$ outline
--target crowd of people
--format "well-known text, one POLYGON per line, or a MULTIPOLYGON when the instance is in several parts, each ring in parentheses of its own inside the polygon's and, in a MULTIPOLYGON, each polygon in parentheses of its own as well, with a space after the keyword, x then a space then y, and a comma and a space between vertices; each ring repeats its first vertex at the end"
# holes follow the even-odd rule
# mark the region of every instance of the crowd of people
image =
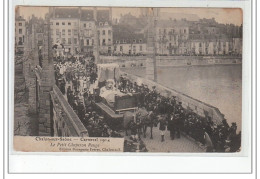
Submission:
MULTIPOLYGON (((182 102, 178 101, 176 96, 168 97, 163 96, 157 91, 155 85, 150 90, 148 86, 143 84, 139 85, 135 82, 130 81, 127 76, 120 76, 116 86, 122 93, 134 93, 138 95, 138 108, 146 110, 149 117, 151 118, 150 127, 160 126, 159 127, 162 142, 165 142, 165 133, 167 129, 170 133, 171 140, 181 137, 181 132, 208 146, 207 151, 210 152, 223 152, 228 151, 233 152, 238 151, 241 145, 241 132, 237 133, 237 127, 235 122, 230 127, 226 120, 224 120, 218 125, 212 121, 211 117, 207 115, 204 117, 198 115, 194 112, 192 110, 183 108, 182 102)), ((97 80, 97 68, 94 57, 75 57, 73 56, 69 58, 59 57, 55 57, 55 77, 57 85, 65 96, 73 109, 88 131, 90 137, 121 137, 122 135, 119 131, 113 130, 107 123, 105 117, 98 112, 93 105, 96 96, 91 91, 91 85, 97 80)), ((131 137, 133 140, 137 140, 141 138, 141 134, 145 135, 145 132, 142 127, 144 125, 145 121, 139 113, 137 113, 135 119, 129 122, 128 127, 131 132, 131 137)))
POLYGON ((55 76, 56 84, 64 95, 66 96, 68 102, 84 125, 88 131, 90 137, 120 137, 121 135, 116 131, 111 129, 106 123, 104 119, 104 116, 98 113, 93 106, 94 96, 93 91, 91 91, 91 85, 94 84, 97 78, 97 67, 95 63, 95 57, 91 56, 76 57, 72 56, 69 58, 59 56, 54 58, 55 76))
MULTIPOLYGON (((120 82, 119 89, 122 91, 132 93, 139 93, 138 100, 139 107, 144 107, 148 111, 152 111, 155 117, 154 121, 157 121, 159 125, 159 129, 161 133, 161 140, 163 143, 166 130, 170 131, 170 137, 172 141, 176 138, 180 138, 181 131, 187 135, 200 142, 208 146, 208 151, 224 152, 227 151, 233 152, 238 151, 241 145, 241 132, 237 133, 237 126, 234 122, 230 127, 225 118, 219 125, 212 121, 211 117, 207 115, 204 117, 200 116, 194 112, 190 109, 184 109, 181 102, 177 102, 176 96, 168 97, 164 97, 157 91, 154 85, 150 91, 147 85, 137 85, 136 81, 134 83, 126 77, 120 76, 120 82)), ((136 125, 130 124, 133 128, 132 133, 138 133, 138 125, 139 121, 138 120, 136 125)), ((156 122, 154 123, 156 126, 156 122)))

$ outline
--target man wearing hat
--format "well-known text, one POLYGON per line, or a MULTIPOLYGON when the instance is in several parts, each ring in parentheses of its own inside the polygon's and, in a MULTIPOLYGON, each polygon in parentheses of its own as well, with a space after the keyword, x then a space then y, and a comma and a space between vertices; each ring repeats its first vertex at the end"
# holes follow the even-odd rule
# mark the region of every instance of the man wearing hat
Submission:
POLYGON ((181 121, 180 114, 175 114, 175 129, 177 138, 180 138, 180 129, 181 121))
POLYGON ((164 137, 166 129, 167 123, 165 117, 166 116, 160 116, 159 119, 159 128, 161 135, 161 142, 164 142, 165 141, 164 137))
POLYGON ((174 114, 170 114, 170 116, 168 122, 168 128, 167 128, 170 132, 170 136, 171 140, 174 140, 175 134, 175 121, 174 114))

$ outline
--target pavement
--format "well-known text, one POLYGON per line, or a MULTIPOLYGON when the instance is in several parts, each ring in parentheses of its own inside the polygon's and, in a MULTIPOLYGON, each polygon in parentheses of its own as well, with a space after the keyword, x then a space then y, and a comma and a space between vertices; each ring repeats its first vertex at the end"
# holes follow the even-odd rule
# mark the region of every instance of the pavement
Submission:
POLYGON ((158 127, 154 127, 153 130, 153 139, 150 139, 150 128, 147 129, 146 138, 143 137, 143 135, 141 135, 141 138, 145 144, 147 149, 148 149, 148 152, 187 152, 200 153, 205 152, 205 148, 204 150, 203 147, 200 146, 200 144, 193 140, 185 136, 183 136, 182 134, 180 138, 176 138, 173 140, 170 139, 170 132, 168 131, 165 132, 165 141, 163 142, 161 142, 161 138, 159 129, 158 127))

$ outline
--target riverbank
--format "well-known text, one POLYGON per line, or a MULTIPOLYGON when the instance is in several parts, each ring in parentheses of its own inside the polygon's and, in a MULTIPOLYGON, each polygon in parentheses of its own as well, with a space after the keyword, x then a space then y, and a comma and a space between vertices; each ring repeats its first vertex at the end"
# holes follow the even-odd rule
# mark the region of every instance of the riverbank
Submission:
MULTIPOLYGON (((166 66, 169 67, 175 67, 194 66, 199 66, 220 65, 225 65, 242 64, 242 57, 232 56, 157 56, 156 59, 156 65, 160 67, 166 66)), ((145 67, 146 65, 146 57, 144 56, 100 56, 101 61, 104 63, 116 63, 120 65, 120 67, 124 68, 133 67, 145 67)))

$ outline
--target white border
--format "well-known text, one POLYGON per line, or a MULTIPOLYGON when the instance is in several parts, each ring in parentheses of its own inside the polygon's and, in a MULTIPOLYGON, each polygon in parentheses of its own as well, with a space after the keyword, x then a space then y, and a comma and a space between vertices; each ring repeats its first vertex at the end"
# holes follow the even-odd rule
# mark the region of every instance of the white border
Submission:
MULTIPOLYGON (((194 173, 202 173, 217 172, 232 173, 237 172, 242 173, 251 171, 251 81, 251 18, 251 1, 221 1, 197 1, 193 0, 189 1, 155 1, 143 0, 142 2, 135 0, 127 1, 127 7, 143 7, 147 6, 154 7, 218 7, 234 7, 243 9, 243 25, 244 29, 243 38, 243 73, 242 77, 243 81, 242 110, 243 108, 242 119, 242 152, 231 154, 215 154, 173 153, 147 153, 149 154, 126 153, 115 154, 99 153, 20 153, 12 151, 13 117, 13 89, 14 67, 13 40, 9 44, 9 102, 9 126, 10 172, 17 172, 21 173, 34 172, 85 172, 98 173, 103 172, 107 173, 122 172, 158 172, 185 173, 189 172, 194 173), (70 165, 73 163, 67 161, 73 161, 77 163, 81 163, 81 165, 70 165), (54 158, 53 154, 59 156, 54 158), (125 164, 126 160, 128 164, 125 164)), ((46 6, 50 5, 57 6, 61 5, 66 6, 126 6, 126 2, 121 0, 105 1, 104 0, 95 2, 80 0, 71 1, 67 0, 60 1, 56 0, 40 0, 36 1, 32 0, 14 0, 9 2, 9 39, 13 39, 14 30, 13 21, 15 5, 31 5, 35 6, 39 5, 46 6)))

